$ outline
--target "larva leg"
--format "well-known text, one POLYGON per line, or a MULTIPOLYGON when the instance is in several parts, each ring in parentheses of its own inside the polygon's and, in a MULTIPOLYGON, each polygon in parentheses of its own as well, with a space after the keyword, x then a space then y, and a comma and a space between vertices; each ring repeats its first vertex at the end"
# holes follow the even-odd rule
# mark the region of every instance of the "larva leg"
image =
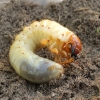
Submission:
POLYGON ((49 46, 52 48, 49 48, 50 51, 55 54, 55 60, 54 61, 61 64, 68 64, 74 61, 74 59, 70 57, 71 56, 67 54, 63 51, 60 51, 56 48, 53 47, 57 44, 55 43, 53 44, 51 45, 53 46, 49 46), (63 58, 67 59, 64 61, 62 61, 63 58))
POLYGON ((62 58, 61 55, 56 55, 55 53, 55 57, 54 61, 60 64, 62 58))
POLYGON ((58 55, 58 53, 59 53, 57 48, 54 47, 56 43, 54 43, 51 45, 49 46, 50 41, 49 39, 43 39, 43 41, 42 39, 40 43, 42 44, 42 45, 47 47, 48 45, 49 47, 48 47, 50 51, 55 54, 58 55))
POLYGON ((69 59, 68 59, 64 61, 60 62, 60 64, 68 64, 73 62, 74 60, 75 59, 71 58, 69 59))
POLYGON ((61 62, 61 64, 68 64, 73 62, 74 60, 71 56, 67 54, 67 56, 65 56, 66 60, 61 62))
POLYGON ((41 48, 48 47, 49 43, 49 39, 42 39, 40 42, 39 46, 37 47, 36 51, 40 50, 41 48))
POLYGON ((66 55, 65 52, 61 51, 59 51, 59 55, 56 55, 55 58, 55 62, 57 62, 61 64, 68 64, 74 61, 74 59, 69 56, 71 55, 66 55), (67 59, 64 61, 62 61, 62 57, 63 58, 67 59))
POLYGON ((58 55, 59 52, 57 48, 49 48, 50 51, 56 55, 58 55))
POLYGON ((40 42, 40 44, 44 45, 42 46, 47 46, 51 43, 49 42, 52 41, 52 37, 50 36, 45 39, 42 39, 40 42))
POLYGON ((44 40, 40 40, 42 41, 40 42, 43 46, 47 46, 49 44, 49 40, 47 39, 42 39, 44 40))

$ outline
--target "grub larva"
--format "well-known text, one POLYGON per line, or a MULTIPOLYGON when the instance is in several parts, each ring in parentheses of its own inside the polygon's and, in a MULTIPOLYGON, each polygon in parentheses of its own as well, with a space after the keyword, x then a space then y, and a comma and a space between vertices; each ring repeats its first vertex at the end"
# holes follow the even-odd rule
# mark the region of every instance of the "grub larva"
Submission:
POLYGON ((19 75, 28 80, 34 83, 44 83, 56 78, 60 78, 64 71, 63 66, 60 64, 65 64, 71 62, 70 58, 73 56, 75 56, 76 58, 77 54, 81 51, 81 43, 78 37, 72 32, 66 28, 57 23, 58 22, 47 20, 46 20, 39 21, 34 21, 31 25, 24 28, 22 32, 16 36, 15 40, 11 46, 10 48, 9 55, 9 59, 12 66, 19 75), (40 46, 41 45, 44 47, 46 47, 52 52, 56 55, 57 55, 55 61, 58 59, 57 56, 60 55, 60 57, 61 63, 57 63, 48 59, 44 58, 41 57, 35 54, 36 49, 40 46), (65 62, 61 60, 62 58, 66 58, 65 62))

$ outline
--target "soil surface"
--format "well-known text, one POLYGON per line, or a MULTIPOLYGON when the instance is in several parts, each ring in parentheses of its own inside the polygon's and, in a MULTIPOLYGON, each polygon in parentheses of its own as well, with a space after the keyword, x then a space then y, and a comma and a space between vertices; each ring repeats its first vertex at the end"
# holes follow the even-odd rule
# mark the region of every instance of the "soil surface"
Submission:
MULTIPOLYGON (((45 8, 32 4, 33 3, 29 4, 23 2, 21 3, 15 3, 13 2, 3 9, 0 10, 0 100, 100 100, 100 0, 64 0, 62 3, 58 4, 50 5, 45 8), (44 84, 38 85, 32 83, 22 78, 17 74, 15 72, 11 66, 9 62, 9 58, 8 55, 10 46, 12 43, 16 35, 17 34, 21 31, 22 31, 24 26, 30 25, 34 20, 41 20, 44 19, 50 19, 58 22, 62 25, 69 28, 71 30, 76 34, 78 35, 82 42, 83 46, 82 52, 78 55, 78 59, 74 62, 70 64, 69 64, 67 68, 65 68, 65 72, 63 77, 61 80, 44 84)), ((43 55, 43 49, 39 54, 43 55)), ((47 57, 48 53, 47 51, 45 57, 47 57)))

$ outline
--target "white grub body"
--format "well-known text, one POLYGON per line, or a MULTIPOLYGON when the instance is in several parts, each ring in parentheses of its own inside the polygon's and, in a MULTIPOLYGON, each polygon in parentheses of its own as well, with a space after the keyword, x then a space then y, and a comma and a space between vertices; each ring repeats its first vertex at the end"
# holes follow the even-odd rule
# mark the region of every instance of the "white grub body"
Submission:
POLYGON ((67 42, 69 38, 73 33, 66 28, 57 23, 53 21, 47 20, 43 20, 39 22, 37 21, 33 22, 30 26, 25 27, 21 33, 16 36, 15 40, 12 45, 10 49, 9 55, 10 61, 10 62, 12 66, 19 75, 28 80, 35 83, 44 83, 49 81, 55 78, 60 78, 64 71, 62 66, 59 64, 48 59, 43 58, 35 54, 35 51, 37 47, 39 47, 40 44, 43 39, 47 39, 50 40, 50 41, 47 46, 50 48, 57 48, 58 50, 62 50, 62 45, 63 42, 67 42), (58 43, 58 40, 60 40, 60 43, 58 43))

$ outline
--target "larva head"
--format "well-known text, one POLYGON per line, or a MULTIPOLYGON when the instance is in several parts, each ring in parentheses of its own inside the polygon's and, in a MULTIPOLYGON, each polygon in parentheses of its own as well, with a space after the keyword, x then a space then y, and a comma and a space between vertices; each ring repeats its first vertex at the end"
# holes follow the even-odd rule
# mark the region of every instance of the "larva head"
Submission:
POLYGON ((63 50, 67 53, 71 53, 71 57, 73 57, 73 55, 76 59, 77 58, 77 54, 79 54, 82 48, 82 45, 80 39, 74 34, 72 35, 71 35, 68 41, 68 42, 63 45, 63 50))

